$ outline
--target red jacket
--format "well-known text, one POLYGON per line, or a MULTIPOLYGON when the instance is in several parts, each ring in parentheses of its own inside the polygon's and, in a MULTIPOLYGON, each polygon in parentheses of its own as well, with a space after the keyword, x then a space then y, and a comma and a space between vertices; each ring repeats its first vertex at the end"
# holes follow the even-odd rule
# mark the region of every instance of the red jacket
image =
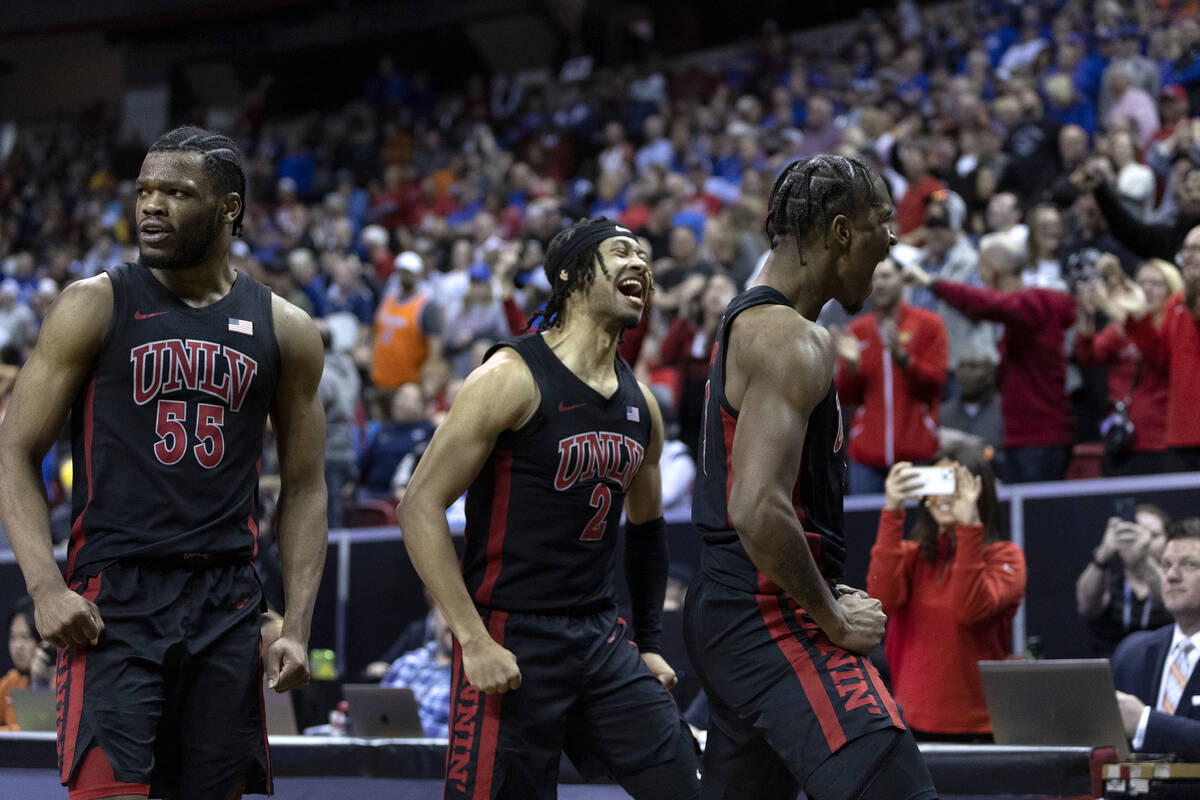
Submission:
POLYGON ((1130 418, 1134 425, 1134 451, 1160 452, 1166 448, 1166 425, 1168 377, 1166 364, 1151 365, 1143 357, 1139 349, 1119 326, 1110 325, 1094 335, 1078 334, 1075 341, 1075 360, 1082 366, 1107 366, 1109 390, 1109 402, 1123 401, 1127 403, 1130 418))
POLYGON ((1167 396, 1166 427, 1166 446, 1171 447, 1187 447, 1200 446, 1200 416, 1195 413, 1195 404, 1200 396, 1200 326, 1188 311, 1180 291, 1167 300, 1162 327, 1157 329, 1148 315, 1141 320, 1127 320, 1126 331, 1145 357, 1147 365, 1156 368, 1167 368, 1169 374, 1167 396))
POLYGON ((1073 441, 1073 424, 1065 388, 1066 360, 1064 349, 1064 332, 1075 324, 1076 304, 1073 296, 1053 290, 1031 287, 1016 291, 998 291, 938 279, 932 286, 932 292, 971 319, 996 321, 1004 324, 1005 330, 1000 345, 1001 361, 998 379, 1000 383, 1006 447, 1064 445, 1073 441))
POLYGON ((944 324, 934 312, 901 303, 897 319, 901 345, 909 355, 908 365, 902 368, 894 362, 880 333, 877 313, 864 314, 850 323, 849 332, 859 340, 860 360, 857 372, 851 372, 841 360, 835 382, 841 403, 856 406, 850 431, 849 456, 857 462, 874 467, 887 467, 899 460, 924 461, 934 455, 938 446, 938 405, 946 384, 948 363, 948 341, 944 324))
POLYGON ((880 600, 888 617, 886 656, 891 672, 895 700, 903 707, 906 721, 918 731, 942 733, 988 733, 991 729, 976 662, 1006 658, 1010 651, 1012 621, 1025 590, 1026 568, 1022 551, 1012 542, 996 541, 984 547, 982 526, 956 526, 954 549, 945 536, 940 537, 937 561, 931 564, 920 553, 917 542, 902 539, 904 511, 881 511, 877 540, 871 551, 867 588, 870 595, 880 600))

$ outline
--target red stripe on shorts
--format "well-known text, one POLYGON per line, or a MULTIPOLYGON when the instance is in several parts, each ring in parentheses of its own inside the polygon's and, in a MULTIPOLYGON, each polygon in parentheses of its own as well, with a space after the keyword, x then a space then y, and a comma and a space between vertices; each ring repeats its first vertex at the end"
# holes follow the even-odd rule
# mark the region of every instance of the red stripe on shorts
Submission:
POLYGON ((904 730, 906 726, 892 696, 885 686, 879 673, 867 657, 862 657, 862 661, 866 672, 877 694, 883 703, 894 725, 904 730))
MULTIPOLYGON (((474 800, 490 800, 496 755, 502 698, 502 694, 487 694, 484 700, 484 716, 477 765, 474 800)), ((488 623, 488 632, 498 644, 503 645, 505 623, 507 619, 507 613, 499 611, 491 611, 488 623)))
MULTIPOLYGON (((78 732, 82 709, 86 668, 86 657, 89 644, 66 647, 61 654, 68 661, 65 673, 57 675, 57 701, 63 708, 58 723, 58 740, 60 748, 60 782, 65 784, 69 780, 74 763, 78 732)), ((99 574, 90 579, 82 596, 90 602, 94 602, 101 588, 102 576, 99 574)))
POLYGON ((803 644, 797 640, 785 622, 781 608, 779 596, 756 594, 763 619, 773 639, 792 667, 800 682, 806 697, 816 716, 832 753, 836 751, 848 741, 824 685, 810 656, 803 644))

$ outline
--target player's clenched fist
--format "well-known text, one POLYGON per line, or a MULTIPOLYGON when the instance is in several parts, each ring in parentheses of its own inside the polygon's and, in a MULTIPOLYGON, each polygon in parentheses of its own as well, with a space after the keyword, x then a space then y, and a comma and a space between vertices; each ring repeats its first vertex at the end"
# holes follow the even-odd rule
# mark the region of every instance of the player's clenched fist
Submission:
POLYGON ((462 646, 463 669, 470 684, 478 690, 487 694, 499 694, 519 688, 523 680, 514 654, 497 643, 489 637, 482 637, 462 646))
POLYGON ((842 617, 842 624, 835 630, 826 632, 832 642, 850 651, 866 655, 882 641, 887 617, 883 611, 879 600, 868 597, 858 592, 840 594, 837 601, 842 617))
POLYGON ((38 630, 45 640, 58 647, 86 644, 96 644, 105 627, 96 605, 64 586, 55 592, 35 597, 35 622, 38 630))

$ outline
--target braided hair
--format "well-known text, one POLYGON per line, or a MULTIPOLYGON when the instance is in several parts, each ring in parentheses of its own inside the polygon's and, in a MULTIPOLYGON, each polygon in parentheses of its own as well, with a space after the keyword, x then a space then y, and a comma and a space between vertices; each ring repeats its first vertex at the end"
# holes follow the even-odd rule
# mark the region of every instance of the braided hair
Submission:
POLYGON ((602 242, 597 242, 581 251, 569 261, 560 263, 562 253, 567 249, 574 238, 594 223, 611 221, 606 217, 582 218, 571 226, 555 235, 546 250, 543 267, 552 289, 544 307, 528 319, 525 332, 536 326, 538 331, 549 330, 560 326, 568 297, 578 290, 586 290, 594 281, 596 272, 592 267, 593 262, 598 262, 600 270, 608 277, 608 272, 599 248, 602 242), (565 280, 559 273, 565 270, 567 274, 565 280))
POLYGON ((874 197, 873 172, 864 162, 854 157, 821 154, 791 163, 778 177, 770 193, 765 231, 774 249, 779 236, 790 234, 795 240, 802 264, 806 264, 804 244, 816 230, 824 233, 826 248, 829 225, 838 214, 850 216, 869 207, 874 197))
POLYGON ((147 152, 165 152, 176 151, 200 153, 203 157, 204 169, 216 192, 222 195, 232 193, 238 194, 242 201, 241 208, 232 225, 232 233, 235 237, 241 234, 247 198, 247 180, 241 152, 235 142, 229 137, 194 126, 183 126, 163 134, 151 146, 147 152))

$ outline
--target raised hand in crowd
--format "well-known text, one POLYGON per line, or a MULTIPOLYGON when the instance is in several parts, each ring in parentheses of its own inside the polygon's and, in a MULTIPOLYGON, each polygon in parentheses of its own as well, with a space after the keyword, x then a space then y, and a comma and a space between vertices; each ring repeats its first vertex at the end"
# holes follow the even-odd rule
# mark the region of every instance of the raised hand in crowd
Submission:
POLYGON ((829 329, 832 336, 837 354, 851 371, 857 372, 861 359, 861 353, 858 339, 847 332, 844 327, 837 325, 830 325, 829 329))
POLYGON ((903 266, 901 276, 905 284, 914 286, 925 287, 929 287, 933 282, 933 278, 928 272, 918 265, 914 263, 910 263, 903 266))
POLYGON ((914 497, 913 492, 920 487, 922 482, 918 475, 913 469, 911 462, 901 461, 892 466, 885 480, 885 499, 884 508, 893 511, 903 509, 906 500, 914 497))
POLYGON ((956 462, 954 466, 955 474, 955 492, 951 510, 957 525, 980 525, 978 502, 982 487, 982 480, 980 476, 974 474, 964 465, 956 462))

